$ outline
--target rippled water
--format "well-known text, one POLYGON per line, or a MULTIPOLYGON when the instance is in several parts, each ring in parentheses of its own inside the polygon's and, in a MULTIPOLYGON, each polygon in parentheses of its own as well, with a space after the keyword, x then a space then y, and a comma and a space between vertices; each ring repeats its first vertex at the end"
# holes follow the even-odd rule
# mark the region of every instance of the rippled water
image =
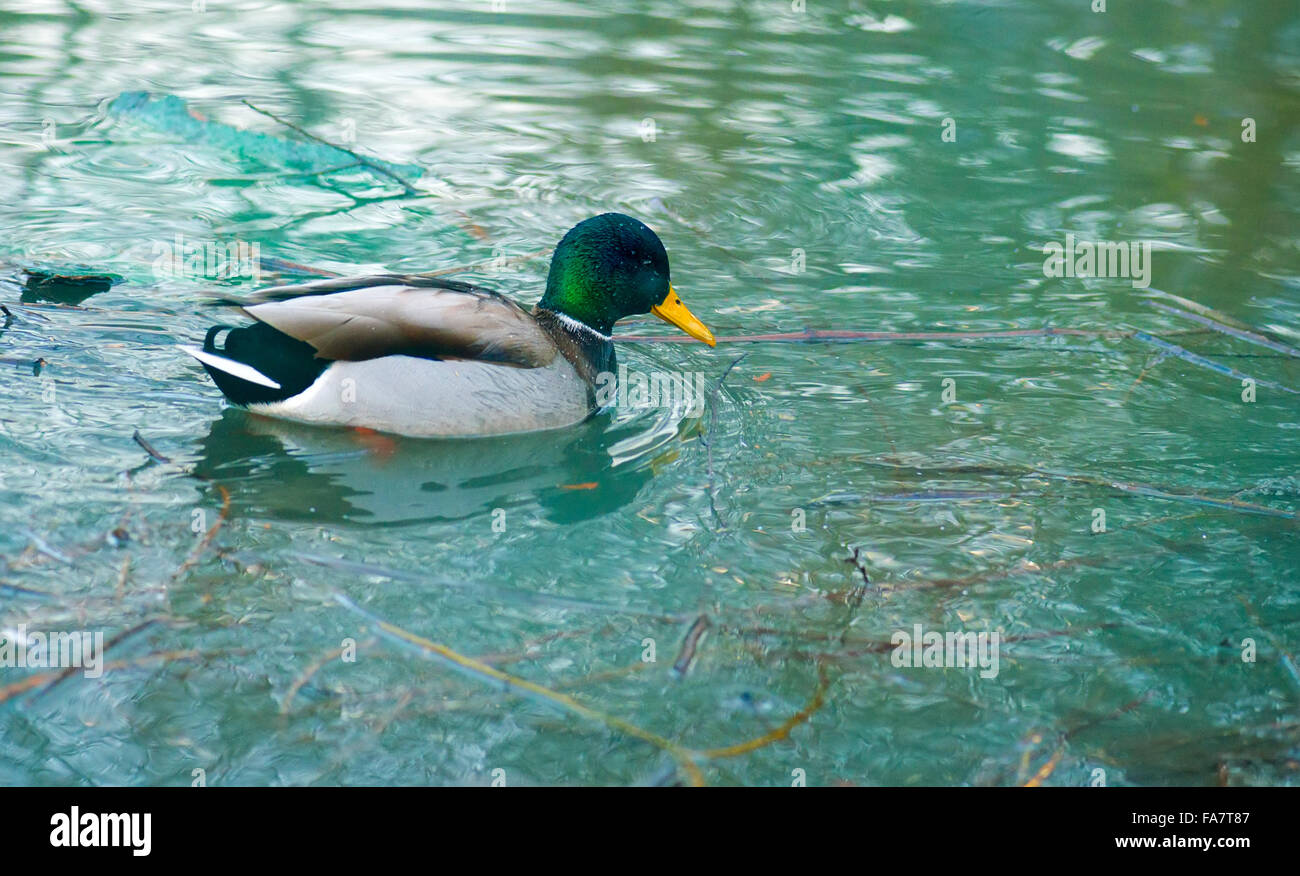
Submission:
MULTIPOLYGON (((1296 171, 1300 170, 1300 21, 1286 3, 1115 3, 1098 15, 1081 2, 722 3, 440 3, 286 3, 45 2, 0 11, 0 299, 13 315, 0 335, 0 626, 104 632, 110 670, 22 689, 41 670, 5 668, 0 675, 0 782, 188 784, 201 768, 208 783, 633 783, 665 776, 673 760, 650 742, 432 662, 339 601, 695 750, 776 733, 826 686, 817 708, 782 740, 700 764, 709 783, 1235 784, 1297 780, 1297 539, 1300 360, 1278 348, 1300 346, 1296 171), (544 284, 547 249, 576 221, 607 209, 636 214, 660 232, 685 299, 720 337, 834 328, 895 333, 1070 328, 1087 334, 822 342, 620 343, 620 359, 637 369, 703 372, 711 385, 745 352, 706 408, 619 409, 561 433, 470 443, 425 442, 280 424, 233 411, 177 343, 194 343, 214 320, 211 277, 156 272, 157 253, 175 241, 255 243, 263 256, 345 272, 488 265, 461 275, 534 302, 544 284), (135 90, 179 95, 213 121, 293 137, 241 99, 368 155, 425 168, 412 193, 364 171, 306 177, 113 115, 109 100, 135 90), (915 626, 1000 633, 999 673, 894 666, 890 637, 915 626), (1043 246, 1076 239, 1152 243, 1151 281, 1044 276, 1043 246), (73 307, 28 291, 21 269, 55 265, 112 271, 123 281, 73 307), (684 679, 670 672, 698 614, 712 622, 684 679), (1201 312, 1269 334, 1270 348, 1187 317, 1201 312), (153 462, 131 438, 136 429, 170 462, 153 462), (355 639, 355 662, 335 651, 355 639)), ((666 335, 647 321, 627 333, 666 335)))

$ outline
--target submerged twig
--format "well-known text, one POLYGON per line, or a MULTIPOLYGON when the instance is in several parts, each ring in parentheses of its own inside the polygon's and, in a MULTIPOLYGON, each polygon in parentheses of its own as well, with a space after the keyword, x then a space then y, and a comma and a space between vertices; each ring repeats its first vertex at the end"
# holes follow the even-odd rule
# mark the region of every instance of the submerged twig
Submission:
MULTIPOLYGON (((299 691, 317 672, 331 661, 341 656, 345 650, 344 646, 326 651, 304 669, 295 679, 287 690, 280 707, 280 716, 287 716, 290 712, 293 701, 299 691)), ((371 639, 361 643, 356 646, 358 651, 373 644, 375 640, 371 639)))
POLYGON ((119 601, 124 597, 131 563, 131 557, 127 553, 120 566, 119 573, 115 590, 115 599, 119 601))
POLYGON ((845 599, 847 614, 838 640, 841 646, 847 641, 847 637, 856 615, 871 585, 865 562, 861 556, 861 549, 855 546, 852 550, 852 555, 844 561, 855 568, 862 578, 862 583, 853 585, 850 589, 845 599))
MULTIPOLYGON (((213 656, 212 652, 203 652, 197 649, 186 649, 151 653, 138 658, 133 658, 105 663, 101 669, 106 672, 119 669, 139 667, 158 662, 169 663, 182 660, 189 660, 213 656)), ((61 670, 35 674, 0 688, 0 704, 29 690, 57 680, 64 674, 65 670, 61 670)), ((218 653, 243 653, 239 651, 218 653)))
POLYGON ((1178 295, 1151 288, 1149 293, 1177 304, 1184 309, 1193 311, 1211 319, 1220 324, 1229 326, 1244 331, 1249 331, 1253 328, 1223 312, 1178 295))
POLYGON ((601 723, 609 728, 644 741, 670 754, 683 770, 687 772, 694 784, 704 784, 703 776, 691 755, 686 749, 660 735, 644 729, 625 720, 590 707, 569 696, 502 671, 438 643, 407 631, 363 609, 343 594, 335 594, 335 600, 342 606, 366 619, 387 636, 412 646, 424 655, 438 659, 475 678, 494 682, 504 690, 527 694, 581 717, 601 723))
POLYGON ((861 557, 861 551, 860 547, 854 547, 850 558, 846 558, 845 562, 855 567, 862 579, 862 585, 853 587, 848 601, 851 606, 855 608, 861 604, 866 592, 870 589, 871 583, 865 563, 861 557))
MULTIPOLYGON (((110 649, 131 637, 159 623, 168 622, 166 617, 151 617, 117 634, 104 644, 100 657, 110 649)), ((43 688, 36 698, 43 696, 48 693, 57 685, 83 669, 79 666, 71 666, 64 669, 43 688)))
POLYGON ((1136 331, 1132 335, 1135 339, 1157 347, 1166 353, 1193 364, 1239 380, 1250 380, 1259 386, 1277 389, 1292 394, 1300 395, 1300 391, 1272 381, 1252 377, 1229 366, 1223 365, 1205 357, 1191 352, 1182 347, 1160 339, 1141 331, 1136 331))
POLYGON ((701 750, 688 748, 621 718, 589 706, 566 694, 510 674, 397 626, 362 608, 342 593, 335 593, 334 598, 340 605, 364 618, 385 635, 414 648, 425 656, 437 659, 478 680, 491 682, 504 691, 527 695, 580 717, 603 724, 608 728, 651 744, 672 756, 693 785, 703 785, 705 781, 698 762, 738 756, 787 738, 795 727, 807 721, 824 703, 830 680, 823 666, 818 665, 818 684, 809 703, 779 727, 761 736, 730 746, 701 750))
POLYGON ((1197 323, 1213 330, 1287 355, 1294 358, 1300 358, 1300 350, 1273 340, 1251 330, 1225 325, 1209 317, 1189 312, 1147 299, 1144 304, 1162 311, 1197 323))
POLYGON ((172 580, 176 580, 185 572, 196 564, 202 554, 211 543, 213 539, 226 520, 230 507, 231 497, 228 489, 220 485, 216 485, 223 499, 218 518, 206 532, 184 562, 172 575, 172 580))
POLYGON ((719 759, 733 757, 753 751, 789 737, 794 728, 807 721, 825 703, 825 694, 829 688, 830 680, 823 664, 819 662, 817 666, 818 684, 809 703, 802 709, 773 730, 760 736, 744 742, 729 746, 704 750, 697 754, 708 759, 719 759))
POLYGON ((672 674, 678 681, 686 676, 694 662, 698 646, 701 644, 711 626, 710 618, 706 614, 701 614, 692 625, 688 631, 677 659, 672 668, 672 674))
MULTIPOLYGON (((1045 480, 1110 488, 1121 492, 1169 501, 1189 503, 1252 514, 1288 519, 1300 519, 1300 513, 1230 498, 1223 499, 1192 492, 1177 492, 1164 487, 1097 476, 1052 471, 1027 466, 974 463, 970 464, 925 464, 927 473, 953 473, 1003 476, 1020 478, 1035 477, 1045 480)), ((920 491, 911 493, 869 497, 872 501, 985 500, 997 498, 994 494, 974 491, 920 491)), ((923 467, 914 460, 893 461, 886 457, 870 457, 856 459, 859 465, 874 465, 897 470, 918 471, 923 467)), ((865 497, 857 494, 820 501, 829 504, 849 504, 863 501, 865 497)))
POLYGON ((1143 380, 1147 373, 1157 366, 1165 359, 1165 353, 1160 353, 1151 358, 1147 364, 1143 368, 1127 390, 1121 404, 1126 405, 1132 393, 1139 383, 1143 380))
POLYGON ((28 588, 2 581, 0 581, 0 592, 10 593, 22 596, 33 596, 44 599, 52 599, 56 597, 56 594, 46 591, 28 588))
POLYGON ((1282 645, 1275 638, 1265 625, 1250 599, 1244 594, 1238 594, 1238 598, 1243 605, 1251 619, 1279 653, 1281 662, 1293 685, 1300 690, 1300 669, 1291 653, 1282 645))
POLYGON ((69 557, 53 548, 47 541, 37 534, 29 529, 24 528, 19 531, 28 538, 32 545, 39 553, 64 564, 69 565, 73 565, 73 561, 69 557))
MULTIPOLYGON (((1035 774, 1023 783, 1022 787, 1040 787, 1046 779, 1050 777, 1063 757, 1069 742, 1073 737, 1084 731, 1103 723, 1117 718, 1141 706, 1150 696, 1152 691, 1148 690, 1138 697, 1106 715, 1091 720, 1066 730, 1061 734, 1058 746, 1052 755, 1035 774)), ((1026 751, 1026 763, 1029 755, 1026 751)))
POLYGON ((1066 750, 1066 744, 1061 742, 1051 757, 1030 779, 1023 783, 1022 787, 1039 787, 1052 774, 1062 758, 1066 750))
MULTIPOLYGON (((794 648, 771 652, 774 657, 811 660, 817 663, 827 663, 860 658, 872 655, 890 654, 898 648, 898 644, 891 640, 876 640, 860 639, 847 642, 855 647, 838 651, 801 651, 794 648)), ((1056 630, 1049 630, 1002 636, 999 642, 1004 646, 1034 641, 1074 636, 1092 631, 1116 628, 1121 625, 1112 621, 1087 627, 1056 630)), ((793 633, 777 629, 741 629, 733 631, 746 635, 800 637, 824 642, 827 638, 825 634, 793 633)))
POLYGON ((133 434, 132 439, 154 460, 161 463, 168 463, 172 460, 158 451, 136 430, 133 434))
POLYGON ((251 109, 267 117, 305 137, 313 141, 340 151, 355 159, 357 164, 394 181, 401 185, 407 195, 414 195, 418 193, 411 183, 398 174, 374 161, 350 149, 340 146, 314 134, 293 123, 288 121, 269 111, 258 107, 245 99, 241 99, 242 103, 251 109))

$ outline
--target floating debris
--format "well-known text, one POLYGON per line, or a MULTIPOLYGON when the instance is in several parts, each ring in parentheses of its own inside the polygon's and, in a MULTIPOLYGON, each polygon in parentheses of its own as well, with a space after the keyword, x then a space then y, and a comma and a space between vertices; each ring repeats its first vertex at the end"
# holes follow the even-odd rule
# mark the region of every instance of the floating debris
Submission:
POLYGON ((788 738, 793 730, 810 719, 824 704, 830 681, 824 666, 818 661, 817 668, 818 683, 807 705, 776 728, 760 736, 729 746, 705 749, 689 748, 613 714, 589 706, 575 698, 545 686, 502 671, 442 644, 420 636, 390 622, 358 605, 346 595, 336 592, 333 597, 336 603, 366 621, 385 638, 403 645, 427 658, 437 661, 497 690, 528 698, 584 719, 600 723, 610 730, 649 743, 669 755, 692 784, 698 786, 706 783, 700 764, 713 760, 740 756, 788 738))
POLYGON ((33 376, 39 376, 42 370, 49 365, 48 361, 42 357, 32 360, 23 358, 7 357, 0 357, 0 363, 12 365, 16 365, 20 367, 31 367, 33 376))
POLYGON ((861 548, 853 547, 851 556, 844 561, 855 568, 862 578, 862 584, 854 587, 851 592, 848 601, 851 607, 856 609, 861 603, 871 587, 871 583, 866 565, 861 553, 861 548))
POLYGON ((695 660, 698 648, 711 626, 711 622, 706 614, 701 614, 692 625, 688 631, 677 659, 672 668, 672 674, 675 679, 682 680, 688 673, 695 660))
POLYGON ((27 537, 35 549, 40 553, 50 558, 68 565, 73 565, 73 561, 67 556, 54 548, 40 536, 28 529, 23 529, 19 531, 26 537, 27 537))
POLYGON ((77 306, 92 296, 105 291, 123 280, 122 276, 79 265, 60 266, 25 266, 21 268, 25 278, 24 288, 20 300, 24 303, 45 302, 77 306))
POLYGON ((163 463, 171 462, 171 459, 157 451, 141 434, 137 429, 133 434, 132 439, 154 460, 163 463))
POLYGON ((1167 354, 1227 376, 1240 380, 1251 380, 1258 386, 1276 389, 1292 394, 1300 394, 1300 391, 1268 380, 1252 377, 1233 368, 1216 362, 1179 346, 1137 330, 1132 336, 1137 340, 1156 346, 1167 354))
POLYGON ((361 155, 349 149, 331 144, 265 111, 245 104, 313 141, 303 142, 265 133, 249 131, 208 119, 191 108, 185 100, 175 95, 153 95, 144 91, 123 92, 109 103, 106 110, 108 115, 134 121, 166 134, 175 136, 187 142, 211 146, 243 159, 311 174, 320 174, 360 167, 397 181, 409 190, 407 179, 420 177, 424 171, 418 165, 393 163, 361 155))
POLYGON ((1235 338, 1268 348, 1294 358, 1300 358, 1300 350, 1270 339, 1255 331, 1224 325, 1209 317, 1189 312, 1153 301, 1147 300, 1146 305, 1176 316, 1193 321, 1208 328, 1235 338))

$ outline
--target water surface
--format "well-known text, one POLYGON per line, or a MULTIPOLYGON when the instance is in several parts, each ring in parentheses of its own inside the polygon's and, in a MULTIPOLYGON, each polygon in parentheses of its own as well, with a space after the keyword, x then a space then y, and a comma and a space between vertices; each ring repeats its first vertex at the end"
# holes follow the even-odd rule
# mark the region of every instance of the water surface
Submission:
MULTIPOLYGON (((1300 347, 1296 170, 1300 169, 1300 22, 1286 4, 1149 2, 1094 14, 1081 2, 720 3, 435 3, 126 3, 49 1, 0 10, 0 299, 14 315, 0 335, 0 627, 104 632, 115 669, 20 693, 7 687, 0 709, 0 782, 45 784, 188 784, 201 768, 209 784, 626 784, 664 777, 672 759, 652 745, 527 697, 509 696, 381 635, 337 596, 419 635, 697 750, 769 734, 813 699, 824 669, 825 702, 783 740, 702 766, 709 783, 734 784, 1239 784, 1296 782, 1300 547, 1297 543, 1300 360, 1151 305, 1206 309, 1300 347), (1071 328, 1092 334, 834 343, 620 343, 620 360, 637 369, 704 372, 712 384, 745 352, 701 415, 677 407, 611 411, 564 433, 476 443, 424 442, 274 423, 232 409, 177 344, 196 342, 219 314, 202 303, 214 288, 248 292, 251 282, 155 271, 159 248, 183 241, 256 243, 262 256, 349 272, 488 265, 461 275, 533 303, 544 285, 547 249, 576 221, 610 209, 636 214, 661 234, 683 297, 720 337, 834 328, 896 333, 1071 328), (214 121, 292 137, 241 99, 372 156, 425 168, 412 193, 364 171, 308 177, 108 114, 110 99, 135 90, 179 95, 214 121), (913 627, 1000 633, 999 673, 895 667, 888 643, 913 627), (1066 238, 1151 243, 1151 281, 1044 276, 1043 246, 1066 238), (24 264, 108 269, 122 282, 73 306, 24 289, 24 264), (684 679, 671 673, 694 617, 712 622, 684 679), (1173 344, 1235 372, 1216 371, 1156 343, 1173 344), (131 439, 136 429, 170 462, 154 462, 131 439), (355 663, 335 655, 346 639, 358 643, 355 663)), ((4 669, 0 684, 17 684, 38 670, 4 669)), ((668 335, 647 320, 626 333, 668 335)))

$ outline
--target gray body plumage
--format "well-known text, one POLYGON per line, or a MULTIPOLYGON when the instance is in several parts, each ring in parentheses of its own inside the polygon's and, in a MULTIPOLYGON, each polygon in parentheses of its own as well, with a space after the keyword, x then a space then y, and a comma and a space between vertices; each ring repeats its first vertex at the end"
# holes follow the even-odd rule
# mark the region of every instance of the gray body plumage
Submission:
POLYGON ((545 367, 527 368, 470 360, 433 360, 399 355, 355 362, 341 361, 332 363, 309 389, 282 402, 248 405, 249 411, 295 421, 324 425, 358 426, 415 437, 472 437, 536 431, 570 426, 585 420, 592 410, 588 388, 567 360, 558 355, 545 367))

